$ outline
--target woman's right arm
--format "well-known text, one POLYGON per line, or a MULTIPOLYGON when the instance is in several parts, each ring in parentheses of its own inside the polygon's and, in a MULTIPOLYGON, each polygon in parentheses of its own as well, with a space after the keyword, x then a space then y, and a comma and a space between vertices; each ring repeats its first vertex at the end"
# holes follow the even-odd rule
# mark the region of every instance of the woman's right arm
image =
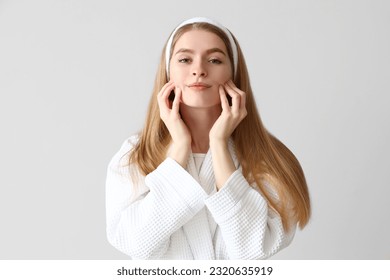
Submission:
POLYGON ((157 100, 160 112, 160 116, 162 120, 166 126, 170 134, 172 139, 172 144, 168 156, 173 159, 183 167, 186 168, 186 166, 191 149, 191 136, 187 127, 181 117, 179 110, 181 100, 182 92, 180 88, 175 88, 175 85, 173 81, 167 82, 160 91, 157 96, 157 100), (169 101, 169 96, 174 89, 175 89, 175 96, 173 102, 169 101))
POLYGON ((175 160, 168 158, 159 165, 157 169, 144 177, 140 175, 138 187, 133 186, 128 168, 120 167, 120 158, 132 147, 126 140, 119 152, 112 159, 107 169, 106 192, 107 236, 110 243, 119 250, 135 259, 157 259, 164 255, 170 244, 170 236, 194 216, 204 205, 204 201, 207 195, 202 188, 186 170, 181 167, 175 160))

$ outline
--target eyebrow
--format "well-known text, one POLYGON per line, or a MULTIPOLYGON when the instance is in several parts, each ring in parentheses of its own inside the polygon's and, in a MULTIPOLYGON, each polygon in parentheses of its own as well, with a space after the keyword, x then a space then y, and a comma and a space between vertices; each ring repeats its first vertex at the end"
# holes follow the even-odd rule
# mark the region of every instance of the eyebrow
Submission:
MULTIPOLYGON (((206 54, 209 54, 217 52, 222 54, 226 56, 225 52, 223 51, 219 48, 211 48, 206 51, 206 54)), ((179 53, 189 53, 193 54, 194 52, 194 50, 190 49, 182 48, 178 50, 175 54, 175 55, 179 53)))

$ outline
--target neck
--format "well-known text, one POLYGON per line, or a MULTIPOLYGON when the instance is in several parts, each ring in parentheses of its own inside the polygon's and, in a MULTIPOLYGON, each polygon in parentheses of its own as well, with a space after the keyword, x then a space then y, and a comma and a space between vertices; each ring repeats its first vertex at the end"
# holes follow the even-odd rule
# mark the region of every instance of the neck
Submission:
POLYGON ((191 134, 192 139, 191 146, 193 153, 206 153, 209 148, 209 133, 216 120, 218 119, 221 113, 221 107, 220 103, 215 106, 207 108, 200 108, 190 107, 182 103, 180 105, 180 112, 183 120, 187 126, 191 134))

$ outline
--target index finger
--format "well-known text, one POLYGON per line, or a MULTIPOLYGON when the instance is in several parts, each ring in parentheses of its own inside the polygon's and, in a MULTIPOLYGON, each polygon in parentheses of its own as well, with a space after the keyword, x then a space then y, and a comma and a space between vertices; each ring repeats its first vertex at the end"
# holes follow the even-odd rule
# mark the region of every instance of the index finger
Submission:
POLYGON ((246 93, 238 88, 231 79, 230 81, 229 79, 228 83, 232 89, 236 92, 241 96, 240 109, 245 108, 246 104, 246 93))

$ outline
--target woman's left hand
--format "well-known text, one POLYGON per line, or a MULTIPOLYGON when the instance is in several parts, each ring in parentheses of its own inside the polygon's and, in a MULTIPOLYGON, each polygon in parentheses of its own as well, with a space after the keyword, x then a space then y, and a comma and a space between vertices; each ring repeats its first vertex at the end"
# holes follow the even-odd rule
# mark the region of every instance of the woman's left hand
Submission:
POLYGON ((245 118, 247 114, 246 106, 246 93, 237 88, 233 82, 230 80, 223 85, 220 85, 219 90, 220 98, 221 100, 222 112, 220 116, 216 121, 210 131, 209 135, 210 143, 222 141, 226 143, 228 139, 241 121, 245 118), (232 106, 229 105, 226 94, 230 95, 232 102, 232 106))

